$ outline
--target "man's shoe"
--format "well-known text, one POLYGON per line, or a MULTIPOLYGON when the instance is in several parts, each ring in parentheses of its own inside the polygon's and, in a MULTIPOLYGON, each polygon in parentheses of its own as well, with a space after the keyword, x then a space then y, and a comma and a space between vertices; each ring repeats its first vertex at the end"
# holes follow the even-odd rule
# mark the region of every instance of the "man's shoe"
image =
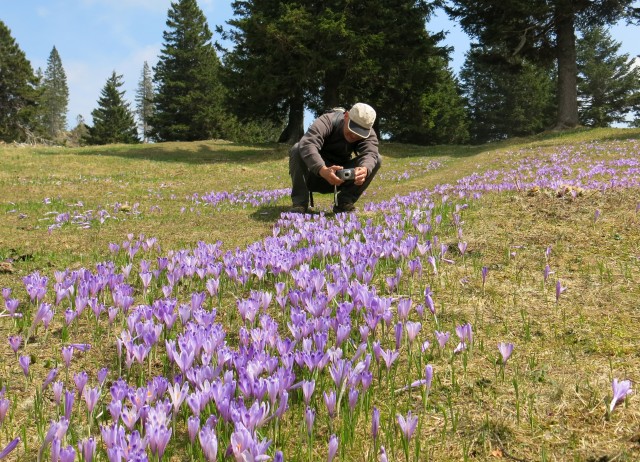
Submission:
POLYGON ((333 210, 334 214, 341 213, 353 212, 357 209, 353 203, 340 203, 338 204, 333 206, 333 210))
POLYGON ((308 207, 305 205, 293 205, 288 211, 289 213, 306 214, 308 211, 308 207))

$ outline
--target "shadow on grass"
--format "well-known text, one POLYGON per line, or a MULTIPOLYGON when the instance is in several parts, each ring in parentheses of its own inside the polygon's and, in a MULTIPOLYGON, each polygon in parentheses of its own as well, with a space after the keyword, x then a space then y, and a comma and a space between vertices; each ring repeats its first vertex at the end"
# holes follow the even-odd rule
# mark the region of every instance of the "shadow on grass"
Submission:
POLYGON ((288 211, 291 206, 289 205, 268 205, 260 207, 250 214, 249 215, 250 218, 256 221, 263 222, 270 222, 274 223, 280 218, 281 214, 288 211))
MULTIPOLYGON (((58 148, 41 148, 33 151, 41 155, 66 153, 82 156, 111 156, 134 160, 147 160, 198 165, 215 164, 231 164, 256 165, 277 161, 286 161, 290 147, 286 144, 273 143, 263 144, 239 144, 218 140, 187 142, 170 142, 149 144, 90 146, 62 151, 58 148)), ((477 145, 449 145, 425 146, 381 141, 379 150, 384 157, 396 158, 431 157, 469 158, 485 152, 499 149, 520 148, 531 145, 547 145, 595 141, 626 140, 640 137, 640 129, 618 128, 608 128, 596 129, 581 127, 576 129, 560 131, 553 130, 527 137, 514 137, 509 139, 477 145)))
POLYGON ((551 130, 527 137, 515 137, 503 140, 477 145, 447 145, 427 146, 393 143, 381 143, 380 148, 382 155, 394 158, 423 157, 443 157, 462 158, 471 157, 489 151, 513 148, 519 149, 529 145, 553 145, 556 141, 560 144, 594 141, 622 141, 640 138, 640 129, 620 128, 600 128, 596 129, 584 127, 581 127, 569 130, 551 130))
POLYGON ((67 151, 53 150, 44 148, 33 151, 42 155, 66 153, 81 156, 100 156, 119 157, 134 160, 146 160, 200 165, 199 164, 233 163, 251 165, 282 160, 288 155, 289 146, 284 144, 259 144, 253 145, 232 143, 224 141, 197 141, 195 142, 176 142, 124 145, 88 146, 80 148, 72 148, 67 151))

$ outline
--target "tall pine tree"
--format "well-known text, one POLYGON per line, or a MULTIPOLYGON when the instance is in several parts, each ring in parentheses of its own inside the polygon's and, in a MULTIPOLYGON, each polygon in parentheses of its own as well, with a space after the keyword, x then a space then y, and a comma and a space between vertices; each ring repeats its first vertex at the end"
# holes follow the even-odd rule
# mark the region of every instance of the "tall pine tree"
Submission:
POLYGON ((93 110, 91 114, 93 118, 93 126, 89 127, 88 137, 86 139, 87 144, 104 145, 102 144, 120 143, 131 144, 139 142, 136 126, 133 115, 129 107, 129 103, 124 100, 124 91, 118 90, 123 84, 121 75, 117 75, 115 70, 108 79, 101 93, 101 96, 98 102, 99 107, 93 110))
POLYGON ((500 60, 495 60, 496 52, 478 47, 474 47, 466 54, 466 59, 460 74, 463 92, 466 99, 469 117, 471 140, 476 143, 481 143, 499 140, 514 136, 524 136, 541 132, 553 124, 555 109, 554 76, 551 70, 523 60, 514 60, 510 63, 500 60))
POLYGON ((38 83, 30 63, 12 36, 9 28, 0 19, 0 140, 7 142, 26 140, 32 135, 36 116, 36 87, 38 83))
POLYGON ((48 138, 52 140, 58 139, 66 130, 67 121, 66 116, 69 96, 69 92, 66 75, 60 56, 54 45, 47 62, 47 67, 44 73, 44 79, 42 87, 43 91, 41 98, 42 112, 44 120, 44 127, 48 138))
POLYGON ((621 44, 613 40, 608 31, 601 27, 587 29, 579 40, 577 50, 579 77, 578 82, 579 110, 580 122, 584 125, 596 127, 607 127, 614 123, 625 122, 626 115, 630 113, 640 97, 640 68, 634 66, 634 60, 629 58, 629 54, 619 54, 621 44))
POLYGON ((150 122, 154 113, 154 93, 151 70, 146 61, 145 60, 143 67, 136 94, 136 112, 138 119, 143 142, 148 142, 151 129, 150 122))
POLYGON ((205 16, 195 0, 179 0, 171 4, 166 24, 169 29, 163 33, 164 42, 157 66, 154 69, 154 80, 157 90, 155 97, 155 114, 151 117, 152 135, 157 141, 190 141, 224 137, 226 120, 224 108, 224 89, 220 80, 220 61, 211 42, 212 34, 207 24, 205 16))
MULTIPOLYGON (((407 131, 407 121, 425 120, 429 111, 420 106, 422 98, 431 91, 437 78, 445 79, 447 50, 436 45, 444 37, 440 34, 429 34, 425 28, 425 22, 434 9, 430 2, 402 0, 387 2, 379 0, 312 2, 300 2, 288 0, 236 0, 233 4, 235 18, 227 23, 233 27, 225 36, 235 43, 234 50, 225 56, 225 63, 234 84, 241 84, 232 92, 234 108, 239 117, 261 117, 288 118, 288 124, 278 141, 293 143, 302 135, 304 110, 306 106, 317 114, 336 106, 348 106, 357 101, 366 101, 378 110, 379 116, 375 129, 390 134, 397 127, 402 127, 404 137, 414 137, 407 131)), ((426 127, 414 125, 416 139, 428 138, 426 127)))
POLYGON ((507 62, 516 57, 524 57, 536 63, 556 62, 557 78, 556 91, 558 100, 557 105, 556 128, 561 129, 578 125, 576 30, 601 25, 611 24, 622 18, 637 19, 640 15, 640 8, 636 8, 634 0, 596 0, 592 1, 558 0, 516 0, 497 2, 493 0, 451 0, 450 6, 447 10, 453 19, 459 19, 463 30, 479 41, 479 45, 489 49, 503 52, 502 58, 507 62))

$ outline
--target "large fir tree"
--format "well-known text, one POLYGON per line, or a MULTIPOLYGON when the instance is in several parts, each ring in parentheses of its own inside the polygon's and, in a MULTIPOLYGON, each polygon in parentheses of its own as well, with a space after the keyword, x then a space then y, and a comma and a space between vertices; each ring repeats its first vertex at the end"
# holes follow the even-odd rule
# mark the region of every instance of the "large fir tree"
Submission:
MULTIPOLYGON (((225 56, 225 63, 236 89, 232 91, 234 110, 242 117, 261 117, 288 118, 288 123, 280 138, 282 142, 296 142, 302 134, 304 107, 308 107, 317 114, 335 106, 348 106, 357 101, 365 101, 375 107, 380 115, 375 129, 389 133, 395 127, 404 126, 403 136, 409 136, 406 121, 414 122, 425 115, 419 103, 434 87, 433 83, 439 77, 446 79, 447 50, 436 45, 444 37, 440 34, 429 34, 425 28, 425 22, 434 9, 431 3, 422 1, 396 0, 389 2, 378 0, 314 2, 299 2, 288 0, 246 0, 233 2, 234 18, 228 24, 233 28, 226 34, 235 44, 234 50, 225 56)), ((426 131, 424 127, 419 127, 415 137, 424 139, 426 131)))
POLYGON ((93 144, 98 145, 114 143, 123 143, 130 144, 139 142, 135 121, 128 102, 125 101, 124 96, 125 92, 119 90, 123 84, 121 75, 117 75, 115 70, 108 79, 101 93, 101 97, 98 101, 98 108, 94 109, 91 114, 93 119, 93 126, 89 127, 86 140, 87 144, 93 144))
POLYGON ((37 80, 31 65, 11 34, 10 29, 0 19, 0 140, 7 142, 29 139, 35 122, 36 92, 37 80))
POLYGON ((580 122, 584 125, 596 127, 605 127, 615 123, 625 122, 626 115, 630 113, 640 97, 640 69, 634 66, 634 60, 629 58, 629 54, 619 54, 621 44, 613 40, 607 30, 601 27, 587 29, 579 40, 577 49, 579 77, 578 84, 580 122))
MULTIPOLYGON (((230 107, 241 122, 266 120, 275 124, 287 119, 287 124, 279 139, 283 142, 296 142, 303 133, 304 108, 308 101, 308 92, 317 76, 322 66, 322 57, 314 52, 314 30, 321 19, 313 14, 305 4, 276 0, 233 1, 234 18, 227 23, 233 28, 222 35, 235 44, 233 51, 226 53, 224 59, 229 92, 230 107)), ((322 43, 327 46, 334 42, 334 36, 325 28, 326 35, 322 43)))
POLYGON ((596 0, 592 1, 580 0, 516 0, 499 2, 492 0, 451 0, 448 12, 455 19, 459 19, 462 27, 467 33, 479 40, 479 44, 489 49, 505 51, 504 59, 509 60, 515 56, 521 56, 537 62, 547 62, 554 61, 557 65, 557 94, 558 98, 556 124, 556 128, 575 127, 578 123, 576 33, 576 29, 580 29, 613 23, 624 17, 637 19, 640 14, 640 9, 634 7, 634 0, 596 0))
POLYGON ((171 4, 166 24, 168 28, 163 34, 164 42, 157 66, 154 69, 154 80, 157 90, 155 97, 155 113, 151 119, 152 136, 159 141, 190 141, 224 137, 226 120, 224 108, 224 89, 220 80, 220 61, 211 42, 212 34, 207 24, 205 16, 195 0, 179 0, 171 4))
POLYGON ((67 121, 66 116, 68 104, 69 93, 66 75, 60 56, 55 46, 54 46, 49 56, 42 86, 43 92, 41 98, 42 112, 44 120, 44 127, 48 138, 55 141, 66 129, 67 121))
POLYGON ((467 102, 471 139, 474 143, 481 143, 503 139, 514 136, 524 136, 541 132, 553 124, 555 108, 554 76, 552 70, 523 60, 508 62, 493 59, 496 55, 495 51, 483 49, 482 47, 474 47, 466 54, 466 59, 460 74, 463 92, 467 102))
POLYGON ((151 131, 150 121, 154 113, 154 94, 151 70, 146 61, 145 60, 136 93, 136 113, 138 117, 139 124, 142 135, 143 142, 147 142, 151 131))

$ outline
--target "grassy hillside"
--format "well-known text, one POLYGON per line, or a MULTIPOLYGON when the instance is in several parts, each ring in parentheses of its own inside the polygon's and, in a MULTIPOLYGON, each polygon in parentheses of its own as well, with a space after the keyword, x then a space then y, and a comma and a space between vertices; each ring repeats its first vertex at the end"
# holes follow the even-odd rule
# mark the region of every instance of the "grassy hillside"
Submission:
POLYGON ((337 460, 375 461, 383 446, 389 460, 640 460, 640 409, 634 392, 614 398, 613 381, 637 388, 640 375, 638 339, 640 284, 640 130, 606 129, 556 133, 480 146, 424 147, 382 143, 383 168, 359 203, 358 214, 330 214, 332 197, 316 195, 316 212, 306 216, 287 215, 289 184, 286 146, 242 146, 219 141, 70 149, 0 146, 0 288, 4 288, 0 324, 0 424, 0 451, 18 436, 22 439, 7 460, 35 460, 71 446, 91 446, 88 437, 95 437, 97 461, 128 447, 134 429, 147 439, 140 444, 152 460, 207 460, 198 437, 190 444, 189 428, 207 428, 200 438, 217 437, 219 461, 226 451, 260 453, 295 461, 322 460, 337 440, 337 460), (175 383, 189 385, 183 401, 166 390, 175 383), (51 421, 62 423, 53 445, 46 437, 51 421), (65 393, 74 390, 74 399, 63 422, 65 393), (513 345, 513 354, 505 360, 497 346, 513 345), (375 412, 380 414, 380 429, 371 434, 375 412), (414 434, 403 422, 418 417, 414 434), (433 377, 427 386, 425 366, 432 366, 433 377), (310 398, 302 391, 314 383, 310 398), (165 451, 161 441, 171 431, 165 451), (329 412, 335 394, 337 411, 329 412), (55 377, 42 388, 49 372, 55 377))

